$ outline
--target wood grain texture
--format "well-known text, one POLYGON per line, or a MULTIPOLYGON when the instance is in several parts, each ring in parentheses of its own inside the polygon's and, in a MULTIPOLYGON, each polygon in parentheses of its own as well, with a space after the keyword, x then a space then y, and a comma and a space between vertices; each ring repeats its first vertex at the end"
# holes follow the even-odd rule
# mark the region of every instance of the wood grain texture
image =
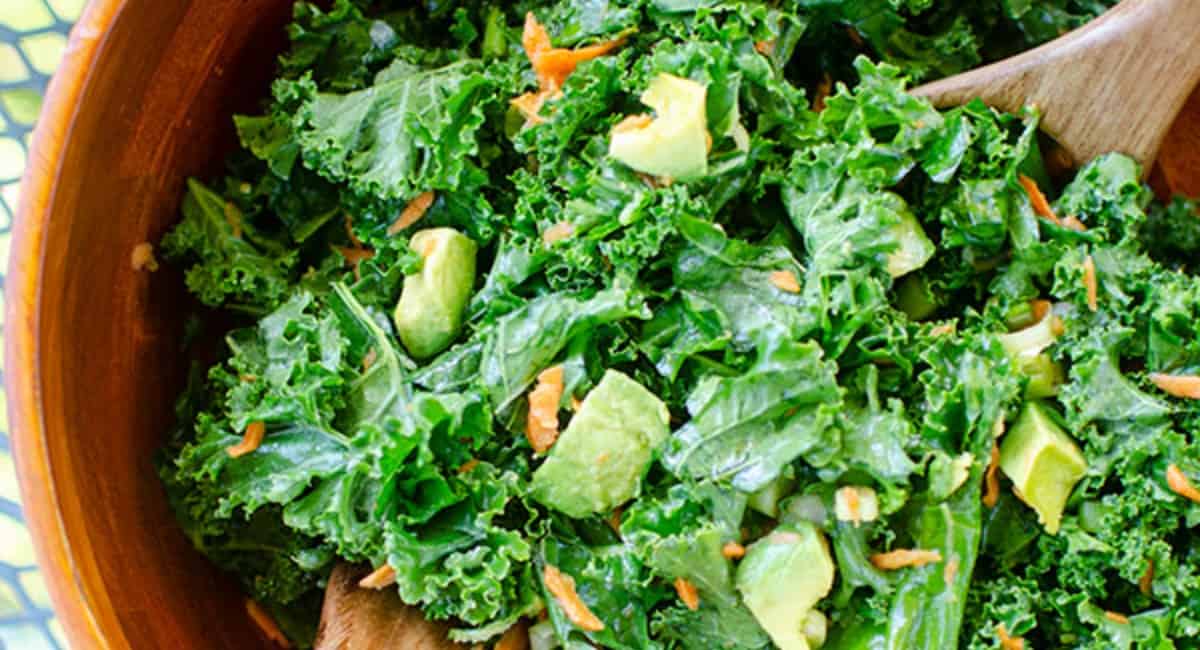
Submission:
MULTIPOLYGON (((183 384, 186 361, 179 348, 182 321, 189 307, 179 275, 134 273, 128 254, 137 243, 156 240, 177 218, 184 177, 214 173, 234 142, 229 115, 236 110, 252 110, 265 93, 291 0, 92 0, 49 92, 29 160, 6 281, 5 374, 12 438, 27 514, 56 609, 74 649, 270 649, 249 621, 238 589, 194 551, 178 531, 150 463, 172 418, 171 403, 183 384)), ((1200 189, 1200 94, 1181 113, 1164 150, 1159 177, 1165 189, 1200 189)))
POLYGON ((404 605, 393 587, 380 590, 359 588, 358 583, 371 570, 343 563, 338 565, 332 573, 326 590, 321 617, 321 624, 314 650, 355 650, 369 648, 403 648, 407 650, 467 650, 468 647, 446 641, 447 626, 428 623, 418 610, 404 605))
POLYGON ((1200 50, 1195 39, 1200 32, 1200 0, 1126 0, 1095 21, 1052 42, 1012 58, 914 89, 914 93, 931 98, 939 106, 957 106, 979 96, 991 106, 1013 113, 1030 103, 1041 108, 1044 130, 1055 138, 1076 161, 1085 161, 1108 151, 1123 151, 1141 162, 1148 171, 1176 115, 1200 79, 1200 50))

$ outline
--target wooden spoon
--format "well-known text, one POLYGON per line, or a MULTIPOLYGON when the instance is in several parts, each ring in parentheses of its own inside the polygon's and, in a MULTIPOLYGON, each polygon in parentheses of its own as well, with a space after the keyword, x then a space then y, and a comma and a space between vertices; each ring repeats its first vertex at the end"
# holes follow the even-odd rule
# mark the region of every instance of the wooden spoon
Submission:
MULTIPOLYGON (((1125 0, 1095 21, 1048 44, 1006 60, 913 89, 914 94, 930 98, 939 107, 960 105, 977 97, 999 110, 1015 112, 1032 103, 1043 111, 1043 127, 1075 161, 1085 161, 1112 150, 1130 154, 1148 169, 1173 121, 1200 78, 1200 49, 1196 48, 1195 35, 1200 33, 1200 0, 1125 0)), ((353 650, 369 648, 403 648, 407 650, 455 650, 467 647, 446 641, 446 626, 427 622, 417 609, 403 605, 394 589, 363 589, 357 583, 368 571, 342 563, 333 571, 326 593, 315 650, 353 650)))
POLYGON ((392 648, 410 650, 465 650, 469 647, 447 641, 448 626, 428 622, 418 609, 404 605, 395 588, 371 589, 359 587, 359 582, 370 570, 341 562, 332 572, 326 589, 319 628, 314 650, 358 650, 392 648))
POLYGON ((929 98, 939 107, 958 106, 978 97, 994 108, 1013 113, 1028 105, 1037 105, 1043 114, 1042 127, 1074 161, 1082 162, 1114 150, 1134 157, 1148 172, 1174 120, 1200 78, 1200 51, 1197 47, 1197 36, 1200 32, 1200 0, 1125 0, 1096 20, 1049 43, 1006 60, 916 88, 913 93, 929 98))

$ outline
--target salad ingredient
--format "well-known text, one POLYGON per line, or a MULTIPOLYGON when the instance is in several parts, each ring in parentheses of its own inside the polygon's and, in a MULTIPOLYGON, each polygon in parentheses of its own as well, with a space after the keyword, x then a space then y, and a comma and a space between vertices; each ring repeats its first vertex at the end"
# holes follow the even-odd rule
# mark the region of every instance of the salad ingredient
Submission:
POLYGON ((749 546, 737 570, 737 586, 747 606, 778 647, 784 650, 806 650, 812 646, 805 632, 807 619, 814 606, 830 592, 834 583, 835 567, 825 538, 814 525, 807 523, 782 524, 770 534, 749 546))
POLYGON ((1013 426, 1003 439, 1000 446, 999 466, 1013 482, 1014 490, 1019 498, 1035 510, 1046 531, 1055 535, 1059 530, 1063 509, 1074 487, 1087 471, 1087 462, 1078 446, 1051 418, 1042 406, 1035 402, 1028 402, 1013 426))
POLYGON ((669 437, 668 409, 660 400, 631 378, 619 371, 609 370, 584 399, 581 406, 550 451, 546 461, 533 473, 530 496, 543 504, 574 517, 581 517, 610 510, 637 495, 641 481, 655 451, 669 437))
POLYGON ((526 427, 526 435, 534 451, 540 454, 545 454, 557 440, 559 432, 558 413, 564 389, 563 385, 564 371, 562 365, 556 365, 540 373, 537 378, 537 385, 529 394, 528 420, 526 427))
POLYGON ((416 359, 427 359, 442 351, 456 338, 462 327, 464 313, 474 286, 476 245, 470 238, 450 228, 435 228, 414 233, 408 245, 422 258, 421 271, 407 276, 394 315, 398 335, 406 350, 416 359))
POLYGON ((706 174, 707 161, 712 139, 708 131, 706 87, 695 81, 661 72, 652 79, 640 98, 641 103, 655 110, 655 117, 633 115, 618 123, 613 129, 609 146, 609 156, 640 172, 666 179, 687 180, 706 174))
POLYGON ((543 574, 543 580, 547 590, 551 593, 572 623, 582 629, 589 631, 600 631, 604 629, 604 625, 588 608, 586 604, 581 600, 576 591, 574 578, 564 574, 557 568, 551 565, 546 565, 543 574))

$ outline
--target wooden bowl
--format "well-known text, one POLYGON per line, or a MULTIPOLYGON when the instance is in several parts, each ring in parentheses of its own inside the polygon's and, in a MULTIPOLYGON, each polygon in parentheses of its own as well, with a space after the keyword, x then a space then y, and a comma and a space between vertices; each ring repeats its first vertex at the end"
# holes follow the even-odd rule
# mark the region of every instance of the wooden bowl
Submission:
MULTIPOLYGON (((186 297, 178 274, 134 272, 130 252, 139 242, 156 241, 176 219, 185 176, 215 174, 234 142, 229 115, 251 109, 266 92, 290 9, 290 0, 93 0, 73 35, 67 55, 51 88, 34 142, 16 223, 7 287, 6 378, 14 449, 29 521, 55 606, 74 648, 267 648, 246 617, 239 590, 192 549, 173 522, 151 460, 173 418, 172 403, 183 383, 187 362, 179 348, 186 297)), ((1200 190, 1200 174, 1194 163, 1200 140, 1200 97, 1196 98, 1166 148, 1167 160, 1157 178, 1159 185, 1200 190)))

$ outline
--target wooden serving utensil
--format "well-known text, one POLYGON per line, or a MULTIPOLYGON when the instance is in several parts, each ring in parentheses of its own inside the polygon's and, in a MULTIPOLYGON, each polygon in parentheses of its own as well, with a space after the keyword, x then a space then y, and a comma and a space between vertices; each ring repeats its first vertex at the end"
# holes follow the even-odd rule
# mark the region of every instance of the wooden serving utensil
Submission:
POLYGON ((379 589, 361 588, 358 583, 370 570, 340 562, 329 578, 322 610, 320 625, 315 643, 315 650, 358 650, 395 648, 409 650, 466 650, 468 646, 452 643, 445 638, 449 627, 427 621, 419 610, 403 603, 394 587, 379 589))
MULTIPOLYGON (((978 97, 996 109, 1014 113, 1030 103, 1039 107, 1043 115, 1042 126, 1074 161, 1085 161, 1106 152, 1119 151, 1134 157, 1148 170, 1177 114, 1200 79, 1200 49, 1196 48, 1195 34, 1200 34, 1200 0, 1125 0, 1098 19, 1048 44, 1000 62, 916 88, 913 93, 929 98, 939 107, 960 105, 978 97)), ((326 592, 315 650, 353 650, 369 648, 404 648, 408 650, 454 650, 468 647, 446 641, 446 626, 427 622, 417 609, 402 604, 394 589, 365 589, 358 584, 367 571, 343 563, 333 571, 326 592)))
POLYGON ((929 98, 939 107, 958 106, 978 97, 996 109, 1013 113, 1028 105, 1036 105, 1043 114, 1042 129, 1053 137, 1074 162, 1083 162, 1113 150, 1133 156, 1148 172, 1174 120, 1200 79, 1200 50, 1196 39, 1200 31, 1200 0, 1125 0, 1096 20, 1049 43, 1008 59, 916 88, 912 93, 929 98))

